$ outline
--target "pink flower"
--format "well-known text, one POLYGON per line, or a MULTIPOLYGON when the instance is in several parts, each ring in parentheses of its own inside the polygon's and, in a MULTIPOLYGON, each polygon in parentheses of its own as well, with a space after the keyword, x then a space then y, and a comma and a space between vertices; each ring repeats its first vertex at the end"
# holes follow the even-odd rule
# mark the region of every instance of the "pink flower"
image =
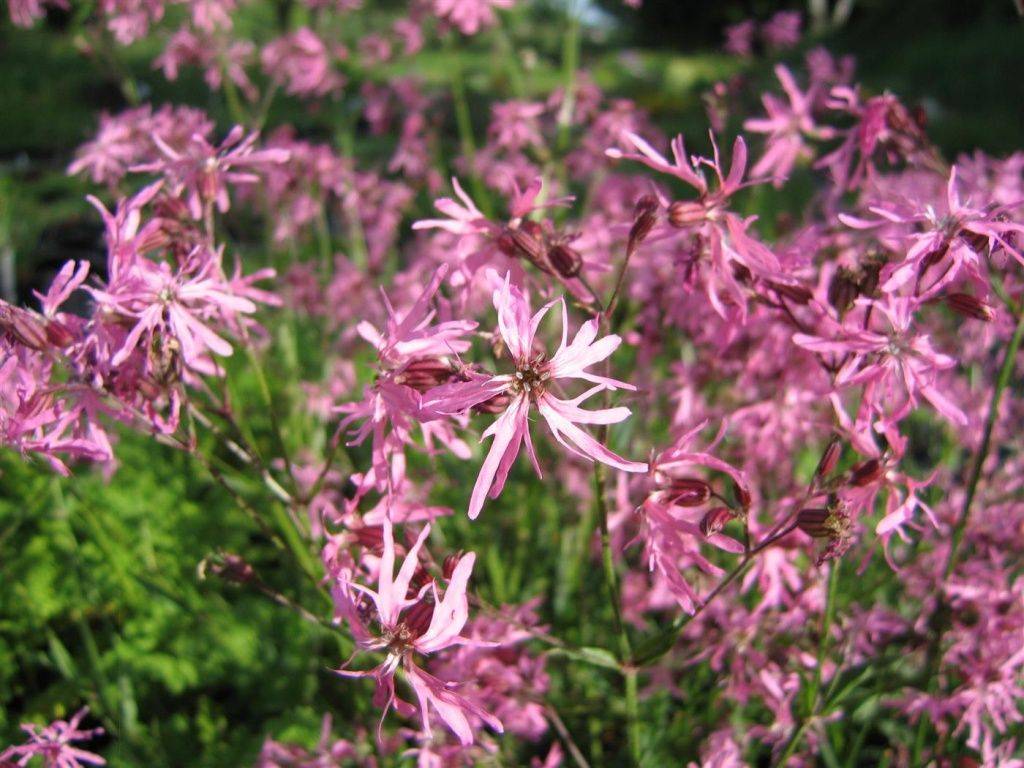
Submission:
POLYGON ((68 8, 67 0, 9 0, 9 12, 11 20, 16 26, 29 28, 39 19, 45 16, 45 9, 47 5, 64 9, 68 8))
POLYGON ((496 17, 493 9, 498 8, 508 9, 514 6, 516 0, 433 0, 434 11, 440 18, 453 24, 465 35, 472 35, 496 23, 496 17))
POLYGON ((230 206, 228 184, 254 185, 261 178, 251 171, 268 165, 286 162, 289 157, 287 150, 273 148, 259 150, 255 148, 258 134, 254 132, 246 136, 243 126, 238 125, 233 128, 218 147, 211 145, 204 136, 195 133, 182 151, 169 146, 157 135, 152 138, 163 155, 162 159, 133 167, 132 171, 160 173, 164 175, 173 194, 185 197, 191 214, 196 219, 202 218, 206 206, 216 206, 219 211, 226 212, 230 206))
POLYGON ((262 50, 261 61, 264 71, 277 82, 283 85, 288 93, 299 96, 323 96, 341 88, 345 80, 333 69, 330 53, 322 40, 310 28, 302 27, 294 32, 268 43, 262 50))
MULTIPOLYGON (((434 323, 436 312, 431 305, 448 270, 445 264, 434 272, 431 281, 410 309, 401 318, 384 295, 388 319, 383 333, 365 320, 357 326, 357 332, 379 352, 379 371, 375 383, 365 388, 363 401, 338 406, 336 410, 346 415, 338 426, 339 433, 355 421, 364 420, 352 439, 352 444, 358 444, 373 434, 373 465, 378 488, 383 491, 395 478, 389 467, 394 456, 401 455, 402 446, 412 442, 411 433, 421 408, 421 393, 449 380, 457 368, 452 358, 468 350, 471 344, 464 337, 477 327, 473 321, 450 320, 434 323)), ((456 438, 445 421, 421 423, 425 439, 437 438, 457 455, 468 459, 468 447, 456 438)))
POLYGON ((46 768, 81 768, 85 765, 105 765, 106 761, 102 757, 74 746, 71 742, 89 740, 104 733, 102 728, 84 730, 79 728, 79 724, 88 712, 88 708, 82 708, 69 721, 57 720, 42 728, 33 724, 24 724, 20 727, 29 735, 29 740, 21 746, 12 746, 0 753, 0 763, 26 767, 34 757, 41 757, 46 768))
POLYGON ((885 301, 858 300, 858 305, 875 310, 874 317, 883 317, 889 328, 883 331, 866 330, 833 323, 834 331, 828 336, 815 336, 802 333, 794 334, 793 341, 798 345, 815 353, 843 355, 845 360, 835 379, 836 388, 862 384, 866 385, 864 400, 882 414, 916 405, 918 392, 941 414, 955 424, 965 425, 968 417, 941 390, 938 373, 956 367, 956 359, 935 351, 927 335, 916 333, 912 328, 915 310, 919 304, 918 299, 888 295, 885 301))
POLYGON ((1001 248, 1024 265, 1024 256, 1007 241, 1008 236, 1024 233, 1024 225, 1006 219, 1004 214, 1015 205, 977 207, 961 199, 957 189, 957 167, 953 165, 946 188, 945 212, 929 203, 906 200, 906 205, 884 204, 872 205, 868 209, 880 218, 873 220, 842 214, 838 218, 845 224, 856 229, 913 225, 914 229, 897 237, 903 257, 885 267, 882 273, 884 292, 896 291, 915 278, 919 281, 929 267, 948 263, 940 273, 940 277, 929 284, 918 295, 922 300, 940 293, 942 289, 956 279, 964 266, 979 283, 987 283, 987 276, 980 262, 983 247, 990 250, 1001 248))
POLYGON ((468 513, 471 519, 477 518, 488 492, 493 499, 500 494, 511 466, 523 442, 538 474, 540 470, 529 432, 529 414, 531 407, 536 407, 559 443, 576 455, 629 472, 645 472, 648 465, 623 459, 598 442, 576 424, 609 424, 621 422, 630 415, 629 408, 622 407, 593 411, 581 409, 580 404, 602 390, 636 390, 633 385, 587 372, 589 367, 606 359, 622 343, 619 336, 613 334, 596 341, 599 325, 597 318, 586 322, 569 344, 566 306, 562 299, 562 340, 554 355, 550 357, 535 347, 535 334, 548 310, 557 302, 550 302, 531 317, 529 304, 520 289, 511 285, 507 274, 503 286, 494 292, 493 300, 498 313, 498 328, 516 368, 515 373, 500 375, 474 375, 470 381, 442 386, 423 395, 423 410, 425 415, 462 413, 474 406, 494 398, 508 398, 508 404, 496 421, 484 432, 484 436, 494 438, 472 492, 468 513), (555 382, 576 378, 596 385, 577 397, 567 400, 554 396, 555 382))
POLYGON ((817 127, 813 117, 813 109, 817 97, 813 86, 806 94, 800 90, 791 73, 785 66, 780 64, 775 67, 775 72, 788 99, 788 105, 772 94, 763 94, 762 99, 767 114, 765 118, 748 119, 744 123, 744 130, 756 133, 769 134, 764 154, 750 171, 754 177, 771 176, 776 187, 780 187, 799 159, 813 158, 814 152, 806 143, 806 138, 829 139, 834 135, 831 129, 817 127))
POLYGON ((418 591, 411 586, 419 564, 418 555, 430 531, 430 524, 425 526, 408 552, 396 576, 394 572, 396 556, 392 522, 386 518, 383 522, 383 552, 379 567, 378 586, 376 590, 343 578, 336 594, 339 611, 345 618, 360 649, 385 652, 386 659, 372 671, 356 672, 342 668, 336 673, 351 677, 373 677, 378 685, 374 702, 384 710, 380 723, 392 707, 405 715, 416 710, 396 697, 394 677, 400 667, 416 696, 423 729, 430 734, 430 713, 434 710, 464 745, 473 744, 474 738, 469 718, 477 718, 499 733, 503 730, 500 721, 458 693, 453 683, 447 683, 422 670, 415 662, 415 655, 432 654, 466 641, 460 634, 468 618, 467 584, 475 561, 473 552, 460 557, 452 570, 442 597, 433 578, 418 591))

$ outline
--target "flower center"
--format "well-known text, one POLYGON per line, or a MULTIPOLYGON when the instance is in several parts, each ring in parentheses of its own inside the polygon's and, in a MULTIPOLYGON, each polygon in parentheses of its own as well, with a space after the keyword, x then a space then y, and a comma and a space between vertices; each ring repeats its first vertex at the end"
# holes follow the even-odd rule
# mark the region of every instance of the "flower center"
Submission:
POLYGON ((518 365, 513 377, 511 389, 514 394, 524 393, 533 399, 537 398, 543 393, 545 384, 550 377, 543 360, 535 358, 518 365))

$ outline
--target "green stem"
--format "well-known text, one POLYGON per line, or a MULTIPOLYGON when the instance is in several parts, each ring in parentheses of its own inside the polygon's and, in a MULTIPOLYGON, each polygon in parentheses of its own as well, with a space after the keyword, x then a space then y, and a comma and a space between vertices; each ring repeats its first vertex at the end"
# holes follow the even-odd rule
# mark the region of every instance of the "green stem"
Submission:
MULTIPOLYGON (((963 539, 969 520, 972 506, 991 445, 991 440, 1003 394, 1008 385, 1014 370, 1016 358, 1024 333, 1024 311, 1018 315, 1015 330, 1006 348, 989 406, 981 443, 975 458, 961 510, 953 528, 950 546, 937 592, 938 601, 932 620, 932 638, 928 648, 925 665, 927 686, 930 693, 938 689, 938 675, 940 670, 942 638, 948 626, 948 607, 945 601, 944 586, 955 569, 960 555, 963 539)), ((918 724, 913 751, 914 764, 919 764, 929 730, 929 718, 921 717, 918 724)))
POLYGON ((1008 385, 1014 369, 1016 358, 1024 332, 1024 311, 1019 315, 1016 328, 1006 349, 990 403, 981 444, 977 453, 960 514, 953 530, 951 543, 943 573, 943 583, 948 580, 956 566, 963 538, 969 519, 972 505, 991 444, 991 439, 1003 394, 1008 385))
POLYGON ((490 198, 477 173, 475 164, 476 150, 471 117, 461 62, 452 54, 452 66, 451 87, 455 111, 456 122, 462 153, 471 171, 470 181, 476 203, 487 218, 493 218, 493 213, 490 198))

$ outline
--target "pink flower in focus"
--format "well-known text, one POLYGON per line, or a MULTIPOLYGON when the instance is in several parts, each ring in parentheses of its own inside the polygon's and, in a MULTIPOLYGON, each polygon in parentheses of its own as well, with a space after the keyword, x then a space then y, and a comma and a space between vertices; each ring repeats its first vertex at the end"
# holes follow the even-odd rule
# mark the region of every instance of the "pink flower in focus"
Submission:
POLYGON ((645 472, 646 464, 623 459, 598 442, 576 424, 609 424, 621 422, 630 415, 629 408, 622 407, 592 411, 580 409, 580 404, 602 390, 636 390, 633 385, 587 372, 589 367, 606 359, 622 343, 619 336, 613 334, 596 341, 599 325, 598 319, 587 320, 569 344, 566 306, 562 299, 562 340, 554 355, 549 358, 535 347, 535 335, 546 313, 556 302, 550 302, 531 317, 527 299, 506 274, 503 286, 494 292, 493 300, 498 313, 498 328, 516 368, 513 374, 495 375, 474 374, 470 381, 444 385, 426 393, 423 398, 423 415, 456 414, 489 400, 508 398, 508 406, 482 436, 494 438, 473 489, 468 512, 470 519, 477 517, 488 494, 493 498, 500 494, 512 464, 524 442, 535 469, 541 474, 529 432, 530 406, 536 407, 559 443, 576 455, 629 472, 645 472), (581 379, 596 385, 577 397, 566 401, 552 394, 557 382, 565 379, 581 379))
POLYGON ((90 740, 104 733, 102 728, 84 730, 79 728, 79 724, 88 712, 88 708, 82 708, 69 721, 57 720, 42 728, 33 724, 24 724, 20 727, 29 735, 29 740, 23 745, 9 747, 0 754, 0 764, 9 764, 17 766, 27 766, 34 757, 41 757, 46 768, 83 768, 87 765, 105 765, 106 761, 102 757, 74 746, 71 742, 90 740))
POLYGON ((415 656, 432 654, 467 641, 460 634, 468 618, 467 584, 475 561, 473 552, 461 556, 452 568, 443 596, 439 592, 437 583, 432 579, 418 590, 411 586, 419 565, 418 555, 430 531, 430 525, 425 526, 408 552, 396 576, 394 572, 396 556, 392 522, 386 518, 383 522, 383 547, 376 590, 343 578, 335 594, 338 610, 345 617, 360 650, 385 652, 386 659, 373 670, 360 672, 338 669, 337 674, 352 677, 374 677, 377 687, 374 702, 383 709, 381 723, 391 708, 407 715, 415 711, 414 707, 396 697, 394 673, 401 667, 416 696, 423 729, 430 734, 430 713, 434 710, 465 746, 475 742, 470 717, 478 719, 497 732, 503 732, 500 721, 455 691, 455 683, 446 683, 416 666, 415 656))

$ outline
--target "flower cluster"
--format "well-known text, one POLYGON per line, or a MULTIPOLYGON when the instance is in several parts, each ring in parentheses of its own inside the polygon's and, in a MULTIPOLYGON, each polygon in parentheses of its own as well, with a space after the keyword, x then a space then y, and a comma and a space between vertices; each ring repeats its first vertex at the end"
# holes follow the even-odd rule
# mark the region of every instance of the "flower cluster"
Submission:
MULTIPOLYGON (((809 765, 846 747, 903 764, 945 763, 947 754, 987 765, 1016 766, 1024 689, 1024 592, 1017 539, 1023 525, 1018 351, 1024 328, 1024 155, 944 157, 916 113, 891 93, 872 94, 854 84, 852 63, 819 50, 775 66, 765 93, 741 79, 717 84, 707 99, 712 132, 664 138, 636 103, 608 95, 582 73, 547 98, 495 99, 474 131, 461 77, 439 91, 414 75, 367 78, 365 72, 414 55, 433 40, 492 35, 515 0, 414 0, 403 17, 348 39, 357 0, 308 0, 265 41, 242 37, 235 0, 101 0, 95 18, 122 45, 144 38, 167 17, 177 22, 155 64, 169 79, 197 65, 240 122, 222 135, 211 117, 194 107, 143 105, 103 117, 67 170, 105 189, 90 199, 105 228, 104 263, 67 262, 33 309, 0 302, 0 444, 70 475, 74 462, 99 462, 114 480, 118 435, 129 428, 185 452, 244 510, 320 602, 309 608, 261 577, 264 562, 218 553, 212 571, 337 634, 352 657, 331 659, 331 684, 355 692, 372 679, 376 726, 325 719, 317 747, 266 740, 259 767, 367 765, 411 755, 423 766, 585 762, 584 740, 595 764, 660 764, 675 749, 707 766, 809 765), (267 127, 275 98, 315 116, 345 112, 335 140, 288 125, 267 127), (798 178, 811 198, 799 212, 769 217, 758 204, 798 178), (439 163, 451 113, 460 121, 462 154, 439 163), (660 733, 684 716, 699 721, 677 745, 660 733), (350 145, 358 132, 375 144, 364 156, 350 145)), ((61 768, 104 761, 69 744, 101 733, 78 729, 84 710, 0 754, 0 764, 27 765, 36 755, 61 768)), ((778 55, 800 42, 801 16, 786 11, 727 29, 729 53, 778 55)), ((19 26, 43 15, 45 2, 20 0, 10 10, 19 26)))

